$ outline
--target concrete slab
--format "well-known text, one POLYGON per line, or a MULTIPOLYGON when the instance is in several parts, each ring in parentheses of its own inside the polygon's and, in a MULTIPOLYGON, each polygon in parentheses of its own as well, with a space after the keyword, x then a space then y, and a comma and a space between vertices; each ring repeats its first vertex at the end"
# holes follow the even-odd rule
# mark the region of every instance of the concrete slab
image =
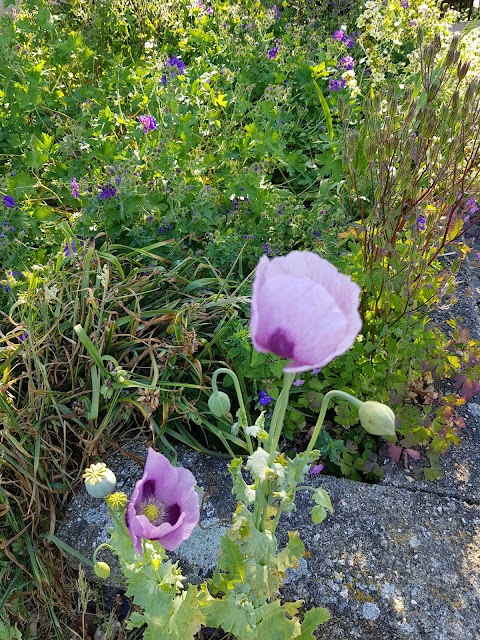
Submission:
MULTIPOLYGON (((480 507, 456 498, 416 489, 407 491, 393 486, 368 485, 330 477, 315 477, 310 484, 323 486, 329 491, 335 511, 322 525, 313 525, 310 520, 310 497, 300 493, 297 502, 297 510, 282 522, 278 532, 280 543, 285 541, 288 530, 298 530, 308 552, 307 556, 287 578, 283 594, 294 599, 304 598, 308 605, 324 605, 332 612, 332 620, 319 631, 317 638, 357 638, 363 640, 478 640, 480 636, 480 507)), ((201 525, 175 554, 191 582, 199 582, 211 572, 216 562, 220 537, 228 526, 234 504, 226 460, 212 458, 190 451, 182 451, 181 463, 192 470, 206 494, 203 506, 201 525)), ((96 545, 104 541, 108 516, 103 505, 85 493, 75 496, 59 535, 64 541, 90 557, 96 545)), ((142 473, 135 463, 116 455, 108 462, 119 478, 119 488, 129 493, 142 473)))

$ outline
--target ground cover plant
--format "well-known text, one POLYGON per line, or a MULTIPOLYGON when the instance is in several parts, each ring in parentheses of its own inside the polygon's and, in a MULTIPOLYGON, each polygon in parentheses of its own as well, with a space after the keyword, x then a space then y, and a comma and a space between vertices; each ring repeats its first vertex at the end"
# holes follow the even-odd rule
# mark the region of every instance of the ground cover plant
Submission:
MULTIPOLYGON (((330 387, 395 406, 398 441, 389 445, 390 456, 406 460, 427 454, 419 473, 432 480, 442 475, 440 455, 453 443, 458 445, 462 424, 455 408, 476 393, 479 370, 479 348, 458 319, 447 336, 430 322, 430 312, 455 300, 455 274, 470 249, 462 234, 475 229, 479 211, 479 30, 451 39, 447 26, 455 15, 441 11, 435 2, 340 3, 200 2, 77 2, 71 3, 24 3, 17 19, 1 21, 0 154, 0 263, 2 448, 9 489, 1 494, 8 527, 2 538, 2 576, 13 578, 3 600, 14 616, 31 577, 43 593, 54 552, 40 544, 44 556, 31 552, 54 523, 84 460, 133 423, 149 430, 169 456, 176 441, 230 455, 248 451, 246 441, 231 432, 237 407, 233 382, 223 386, 233 401, 232 417, 212 421, 205 395, 215 363, 229 364, 236 374, 247 406, 265 409, 265 426, 269 428, 273 403, 280 395, 281 358, 252 349, 248 327, 252 272, 260 256, 272 257, 303 248, 324 256, 361 286, 362 333, 347 353, 318 370, 296 376, 282 433, 290 456, 307 446, 321 403, 330 387), (459 391, 442 397, 437 384, 448 377, 459 391), (11 486, 22 486, 23 499, 13 500, 11 486), (153 323, 157 310, 166 322, 153 323), (38 496, 36 513, 29 495, 38 496)), ((326 471, 354 479, 378 480, 377 438, 361 429, 356 410, 344 403, 330 411, 316 444, 326 471)))

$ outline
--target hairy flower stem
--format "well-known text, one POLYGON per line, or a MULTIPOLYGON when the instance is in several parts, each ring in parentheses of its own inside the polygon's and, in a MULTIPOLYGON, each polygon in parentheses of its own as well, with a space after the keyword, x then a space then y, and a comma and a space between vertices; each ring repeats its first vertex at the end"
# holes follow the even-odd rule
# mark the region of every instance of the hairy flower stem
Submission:
POLYGON ((253 448, 250 437, 245 431, 247 415, 238 377, 233 371, 227 368, 220 368, 215 371, 212 377, 212 388, 214 393, 218 393, 217 380, 219 374, 229 375, 233 380, 240 410, 239 413, 239 422, 244 431, 245 436, 250 456, 253 452, 253 448))
POLYGON ((288 404, 289 392, 296 374, 286 373, 284 375, 283 387, 275 406, 272 418, 266 450, 269 452, 269 458, 268 463, 271 467, 275 457, 283 425, 285 415, 288 404))
POLYGON ((92 559, 94 564, 97 562, 97 555, 99 551, 103 548, 107 548, 111 550, 114 548, 109 544, 107 543, 102 543, 94 551, 92 559))
POLYGON ((336 396, 345 400, 356 406, 358 409, 362 404, 362 402, 350 394, 337 390, 330 390, 325 396, 322 402, 321 409, 311 438, 305 453, 310 453, 313 449, 322 427, 330 399, 336 396))
MULTIPOLYGON (((283 387, 275 406, 271 422, 266 450, 269 454, 268 465, 271 466, 276 456, 278 445, 282 430, 285 415, 288 404, 289 392, 296 374, 284 373, 283 387)), ((256 489, 255 510, 254 512, 256 525, 259 531, 264 532, 269 503, 268 496, 271 494, 269 486, 265 487, 264 483, 259 483, 256 489)))

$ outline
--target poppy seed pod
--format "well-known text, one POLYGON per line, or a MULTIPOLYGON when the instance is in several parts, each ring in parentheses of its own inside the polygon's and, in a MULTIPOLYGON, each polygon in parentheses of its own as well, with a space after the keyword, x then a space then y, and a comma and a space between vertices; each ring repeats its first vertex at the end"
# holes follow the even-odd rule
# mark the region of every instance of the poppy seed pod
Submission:
POLYGON ((215 417, 220 418, 226 416, 230 411, 231 405, 229 397, 226 393, 217 391, 210 396, 208 400, 208 405, 211 412, 215 417))
POLYGON ((387 405, 374 401, 365 401, 360 407, 358 413, 362 427, 369 433, 373 435, 384 436, 395 436, 395 414, 387 405))
POLYGON ((83 477, 87 491, 92 497, 99 498, 104 498, 109 495, 114 491, 116 484, 116 478, 113 472, 103 463, 95 463, 85 470, 83 477))

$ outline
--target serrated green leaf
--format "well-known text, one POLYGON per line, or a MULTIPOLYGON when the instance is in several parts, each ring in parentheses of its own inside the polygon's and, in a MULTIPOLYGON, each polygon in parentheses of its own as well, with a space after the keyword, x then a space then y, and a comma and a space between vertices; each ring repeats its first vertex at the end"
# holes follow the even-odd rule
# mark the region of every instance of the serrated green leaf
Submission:
POLYGON ((223 536, 221 540, 221 553, 218 560, 218 564, 220 568, 229 572, 232 576, 242 581, 245 579, 246 571, 244 557, 238 545, 227 537, 223 536))
POLYGON ((312 522, 315 524, 320 524, 326 517, 326 511, 324 507, 322 506, 316 506, 312 508, 311 516, 312 518, 312 522))
POLYGON ((232 460, 229 466, 229 470, 232 478, 233 488, 233 492, 238 501, 247 504, 252 504, 255 499, 255 492, 252 488, 248 486, 244 480, 241 472, 243 463, 241 458, 237 458, 232 460))
POLYGON ((327 491, 321 487, 318 487, 315 491, 312 497, 316 504, 324 507, 333 513, 333 508, 331 502, 330 497, 327 491))
POLYGON ((284 573, 289 568, 294 568, 298 565, 298 560, 305 555, 305 548, 303 543, 299 537, 298 532, 294 531, 295 532, 288 532, 289 541, 283 550, 276 555, 275 562, 277 570, 284 573))
POLYGON ((187 591, 181 594, 174 599, 171 613, 168 624, 168 629, 163 631, 162 640, 188 640, 193 639, 205 621, 205 617, 200 611, 199 606, 197 586, 190 584, 187 591))
POLYGON ((257 637, 255 612, 252 605, 247 602, 246 604, 252 609, 248 612, 234 591, 230 591, 221 598, 212 598, 204 586, 201 595, 201 608, 205 615, 206 625, 210 627, 221 628, 225 631, 245 640, 255 640, 257 637))
POLYGON ((324 623, 330 619, 330 614, 328 610, 321 607, 316 607, 307 611, 304 616, 304 619, 301 626, 301 635, 298 640, 315 640, 314 632, 320 624, 324 623))
POLYGON ((287 612, 281 605, 279 599, 268 604, 263 614, 262 619, 257 625, 258 631, 257 640, 271 640, 275 637, 275 640, 290 640, 299 636, 301 632, 301 626, 296 616, 290 619, 285 616, 287 612))

